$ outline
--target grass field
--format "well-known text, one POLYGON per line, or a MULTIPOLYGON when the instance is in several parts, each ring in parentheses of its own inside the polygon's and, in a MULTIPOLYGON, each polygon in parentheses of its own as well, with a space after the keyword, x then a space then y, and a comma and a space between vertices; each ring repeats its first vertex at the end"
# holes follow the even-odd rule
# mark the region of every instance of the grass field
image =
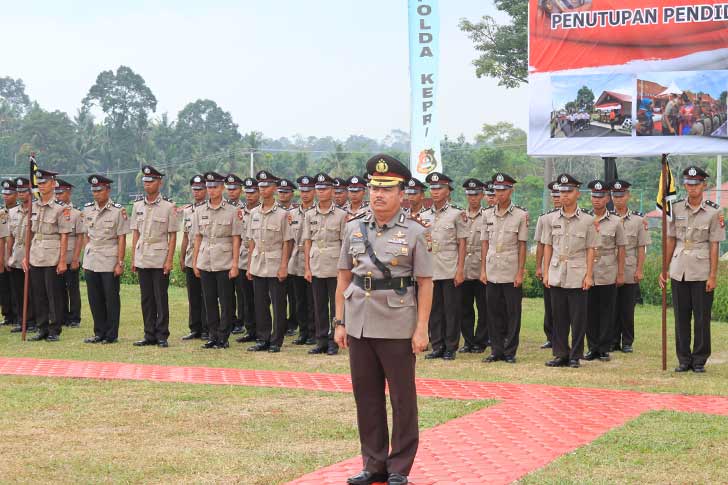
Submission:
MULTIPOLYGON (((358 453, 352 396, 348 395, 239 387, 8 377, 0 377, 0 477, 2 482, 112 483, 278 483, 358 453)), ((538 347, 542 342, 542 301, 524 299, 524 317, 517 365, 481 363, 485 354, 461 355, 453 362, 419 360, 418 376, 680 393, 728 395, 728 325, 713 323, 713 353, 705 375, 671 373, 675 364, 673 341, 668 344, 668 373, 660 370, 660 308, 638 306, 635 354, 614 354, 611 363, 585 362, 581 369, 548 369, 543 364, 551 355, 538 347)), ((728 418, 672 413, 648 414, 526 477, 522 483, 710 483, 726 481, 716 477, 728 474, 728 418)), ((280 354, 245 352, 246 345, 233 343, 229 350, 200 350, 201 341, 183 342, 178 339, 187 332, 186 294, 182 288, 170 288, 171 328, 170 349, 132 347, 131 343, 143 336, 137 287, 123 286, 120 343, 107 346, 83 344, 83 338, 93 333, 85 295, 81 329, 64 329, 60 343, 24 343, 5 326, 0 329, 0 353, 9 356, 340 373, 349 372, 346 352, 334 357, 306 355, 307 348, 286 344, 280 354)), ((470 412, 490 403, 421 399, 421 425, 426 428, 470 412)))

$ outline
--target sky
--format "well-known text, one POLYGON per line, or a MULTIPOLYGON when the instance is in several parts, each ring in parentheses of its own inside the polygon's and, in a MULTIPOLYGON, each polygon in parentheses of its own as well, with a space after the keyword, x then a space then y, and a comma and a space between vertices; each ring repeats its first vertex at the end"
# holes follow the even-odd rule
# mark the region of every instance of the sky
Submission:
MULTIPOLYGON (((143 77, 158 99, 157 115, 167 112, 173 118, 188 102, 209 98, 231 113, 241 132, 257 130, 272 138, 296 135, 344 138, 351 134, 381 139, 393 129, 409 130, 409 97, 407 0, 270 0, 140 1, 106 2, 79 0, 65 2, 29 0, 5 4, 0 19, 0 41, 3 47, 0 75, 24 79, 28 95, 48 110, 62 110, 73 116, 99 72, 127 65, 143 77)), ((507 120, 524 129, 527 125, 528 97, 525 86, 514 91, 499 87, 494 79, 476 78, 472 60, 478 56, 470 39, 456 27, 463 16, 473 21, 488 13, 502 19, 490 0, 441 0, 440 121, 442 135, 474 137, 483 124, 507 120)))
POLYGON ((685 91, 690 91, 694 93, 703 92, 710 94, 715 99, 719 99, 721 92, 728 90, 728 71, 682 71, 678 72, 671 72, 649 73, 639 74, 638 78, 644 80, 652 81, 669 88, 673 81, 679 89, 685 91))
POLYGON ((588 87, 594 92, 595 103, 604 90, 606 90, 634 96, 634 92, 636 88, 635 76, 631 74, 606 74, 602 75, 580 75, 554 76, 551 78, 552 90, 552 103, 553 109, 563 109, 568 102, 575 100, 579 89, 584 86, 588 87))

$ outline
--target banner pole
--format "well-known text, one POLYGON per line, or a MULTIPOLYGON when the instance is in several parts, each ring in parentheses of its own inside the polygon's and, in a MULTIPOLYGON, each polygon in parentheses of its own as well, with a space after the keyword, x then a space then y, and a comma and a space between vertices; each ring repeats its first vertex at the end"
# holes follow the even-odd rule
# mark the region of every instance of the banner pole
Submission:
POLYGON ((662 310, 661 314, 662 346, 662 370, 666 372, 667 366, 667 275, 667 253, 666 249, 667 229, 666 227, 667 223, 666 208, 667 210, 667 194, 670 188, 668 180, 667 155, 663 153, 661 164, 662 198, 661 197, 662 211, 662 240, 661 244, 662 252, 662 265, 661 272, 665 283, 662 289, 662 310))
POLYGON ((27 268, 24 268, 24 289, 21 328, 21 340, 25 342, 27 333, 27 317, 29 298, 29 285, 30 263, 30 253, 32 230, 33 191, 35 157, 35 153, 31 153, 29 160, 29 174, 30 196, 29 207, 27 212, 27 216, 25 236, 25 245, 24 258, 27 268))

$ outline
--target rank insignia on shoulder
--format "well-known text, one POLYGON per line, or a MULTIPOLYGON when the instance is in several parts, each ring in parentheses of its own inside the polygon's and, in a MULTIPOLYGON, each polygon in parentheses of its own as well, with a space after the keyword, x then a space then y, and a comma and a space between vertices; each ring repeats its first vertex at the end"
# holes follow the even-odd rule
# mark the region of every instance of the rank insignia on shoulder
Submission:
POLYGON ((708 199, 705 201, 706 205, 707 205, 716 209, 720 208, 720 206, 713 201, 709 199, 708 199))
POLYGON ((113 203, 113 206, 117 208, 122 208, 123 206, 121 204, 117 203, 113 203))
POLYGON ((642 212, 636 211, 632 211, 631 210, 632 214, 638 215, 636 216, 644 217, 644 214, 642 212))
POLYGON ((89 202, 85 204, 84 203, 84 207, 90 207, 94 205, 94 202, 89 202))

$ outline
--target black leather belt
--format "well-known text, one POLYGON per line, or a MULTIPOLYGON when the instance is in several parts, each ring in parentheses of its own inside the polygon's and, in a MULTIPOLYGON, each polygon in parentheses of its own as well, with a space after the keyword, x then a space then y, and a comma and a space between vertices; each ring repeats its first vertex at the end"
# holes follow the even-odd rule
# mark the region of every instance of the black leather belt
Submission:
POLYGON ((397 277, 389 279, 374 279, 368 276, 362 276, 354 275, 353 280, 354 284, 367 291, 376 290, 395 290, 413 286, 414 282, 411 277, 397 277))

